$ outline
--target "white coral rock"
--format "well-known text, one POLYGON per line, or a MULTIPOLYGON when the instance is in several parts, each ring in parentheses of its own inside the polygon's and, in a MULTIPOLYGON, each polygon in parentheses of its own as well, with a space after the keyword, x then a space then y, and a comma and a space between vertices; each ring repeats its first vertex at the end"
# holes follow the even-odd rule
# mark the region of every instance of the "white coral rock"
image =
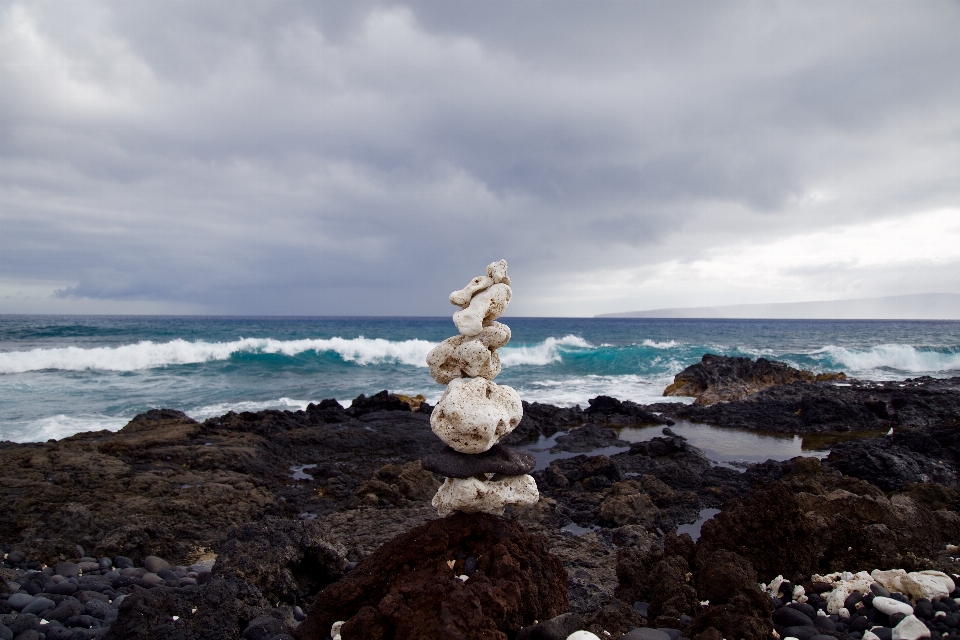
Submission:
POLYGON ((492 381, 501 371, 500 359, 495 350, 509 342, 511 332, 507 326, 493 321, 473 338, 461 335, 446 339, 429 352, 426 359, 432 377, 440 384, 447 384, 455 378, 480 376, 492 381))
POLYGON ((513 293, 507 284, 494 284, 472 297, 469 305, 454 314, 452 319, 462 335, 469 336, 475 336, 481 333, 484 324, 495 320, 503 314, 507 307, 513 293))
POLYGON ((911 572, 900 578, 904 591, 915 601, 921 598, 926 598, 932 601, 949 596, 955 587, 953 580, 946 574, 938 571, 928 570, 917 572, 911 572))
POLYGON ((883 587, 892 592, 904 592, 904 587, 902 583, 902 578, 906 575, 906 571, 902 569, 894 569, 883 571, 874 569, 871 573, 872 578, 883 587))
POLYGON ((500 480, 483 481, 476 478, 459 479, 455 478, 447 478, 431 502, 440 516, 444 517, 456 511, 471 513, 481 512, 502 515, 507 504, 533 505, 539 500, 539 494, 535 480, 528 475, 506 477, 500 480))
POLYGON ((491 277, 495 283, 500 283, 510 285, 511 283, 507 273, 508 266, 506 260, 500 260, 487 266, 486 272, 488 277, 491 277))
POLYGON ((451 303, 461 307, 467 306, 476 294, 492 286, 495 282, 493 278, 489 276, 479 276, 471 280, 465 287, 460 290, 452 292, 449 297, 451 303))
POLYGON ((908 615, 893 628, 892 635, 893 640, 918 640, 921 638, 927 638, 931 636, 931 632, 923 622, 914 615, 908 615))
POLYGON ((458 451, 469 454, 478 454, 488 450, 518 425, 523 413, 522 404, 519 394, 510 387, 494 383, 481 377, 471 378, 457 378, 452 380, 431 415, 430 421, 433 432, 448 445, 458 451))

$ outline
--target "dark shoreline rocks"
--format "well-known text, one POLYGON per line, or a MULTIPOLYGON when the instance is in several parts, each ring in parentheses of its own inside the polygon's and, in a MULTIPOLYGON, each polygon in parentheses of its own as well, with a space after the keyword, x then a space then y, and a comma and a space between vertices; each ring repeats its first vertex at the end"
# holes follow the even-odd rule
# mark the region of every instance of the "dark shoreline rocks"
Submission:
MULTIPOLYGON (((739 637, 763 633, 772 622, 748 586, 751 576, 766 583, 779 572, 800 585, 805 570, 884 568, 960 570, 942 544, 958 544, 960 379, 922 379, 894 383, 800 382, 770 387, 745 399, 706 406, 662 403, 645 407, 598 397, 587 410, 528 403, 512 447, 553 436, 557 451, 569 455, 533 472, 543 498, 532 508, 507 510, 506 519, 545 539, 567 573, 569 607, 589 630, 617 637, 635 627, 670 627, 690 638, 739 637), (683 420, 791 433, 894 433, 836 444, 822 465, 808 458, 757 464, 740 471, 712 464, 701 451, 668 429, 649 441, 630 444, 618 439, 618 427, 652 422, 683 420), (678 525, 693 522, 705 507, 723 511, 704 524, 697 543, 675 543, 669 535, 678 525), (633 602, 647 602, 647 616, 640 616, 633 602), (649 600, 630 601, 639 588, 649 600), (730 584, 727 595, 715 593, 721 584, 730 584), (618 580, 618 555, 625 564, 618 580)), ((89 608, 106 615, 92 594, 123 595, 108 637, 246 638, 291 633, 321 590, 337 584, 386 542, 438 519, 428 502, 442 478, 418 463, 441 450, 429 429, 429 405, 411 405, 383 391, 348 411, 331 399, 298 411, 231 413, 199 423, 174 410, 155 410, 138 416, 119 432, 86 433, 47 443, 0 443, 0 551, 9 555, 0 573, 0 620, 26 630, 41 619, 11 608, 9 584, 44 566, 78 574, 54 585, 31 579, 14 591, 46 598, 79 621, 89 608), (181 585, 173 570, 215 558, 214 570, 181 585), (144 566, 151 555, 167 560, 170 567, 148 572, 144 566)))

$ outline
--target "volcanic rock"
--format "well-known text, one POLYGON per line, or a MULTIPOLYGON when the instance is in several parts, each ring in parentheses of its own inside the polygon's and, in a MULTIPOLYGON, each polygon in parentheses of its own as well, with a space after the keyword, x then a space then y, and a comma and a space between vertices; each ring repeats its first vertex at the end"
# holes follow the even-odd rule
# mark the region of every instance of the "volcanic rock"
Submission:
POLYGON ((344 640, 375 638, 412 638, 435 637, 503 640, 539 620, 551 619, 567 610, 567 575, 559 560, 549 554, 544 538, 524 532, 516 523, 488 514, 457 514, 425 524, 386 543, 341 580, 321 591, 295 635, 300 640, 325 639, 334 621, 346 620, 340 632, 344 640), (477 557, 478 569, 465 581, 460 579, 467 557, 477 557))
POLYGON ((705 405, 734 400, 740 400, 767 387, 799 381, 832 380, 845 380, 846 376, 842 373, 817 376, 808 371, 799 370, 784 363, 759 358, 755 361, 745 357, 733 357, 705 354, 699 363, 690 366, 675 376, 674 382, 664 390, 663 396, 686 396, 695 398, 695 404, 705 405))
POLYGON ((485 452, 473 455, 461 453, 450 447, 445 447, 442 451, 426 455, 422 460, 423 468, 449 478, 467 478, 484 473, 497 473, 505 475, 522 475, 531 471, 536 465, 535 457, 529 452, 511 449, 497 443, 485 452))

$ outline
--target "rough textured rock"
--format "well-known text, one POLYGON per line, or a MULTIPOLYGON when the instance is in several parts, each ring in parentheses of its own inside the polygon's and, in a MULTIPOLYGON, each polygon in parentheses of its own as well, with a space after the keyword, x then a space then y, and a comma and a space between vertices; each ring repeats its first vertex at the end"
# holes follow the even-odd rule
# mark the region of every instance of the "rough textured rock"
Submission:
POLYGON ((323 640, 336 620, 346 620, 341 630, 343 640, 380 638, 477 638, 502 640, 539 620, 551 619, 567 610, 566 574, 559 560, 550 555, 543 538, 524 532, 516 523, 486 514, 457 514, 428 523, 390 541, 363 561, 343 579, 321 591, 295 635, 300 640, 323 640), (467 581, 459 580, 469 558, 474 558, 477 568, 467 581))
POLYGON ((462 335, 467 336, 475 336, 481 333, 483 326, 499 318, 505 311, 510 301, 512 294, 510 287, 505 284, 493 284, 488 288, 474 295, 467 306, 453 315, 453 321, 462 335))
POLYGON ((818 380, 846 380, 845 374, 823 374, 816 376, 811 372, 796 369, 784 363, 759 358, 755 361, 745 357, 733 357, 705 354, 699 363, 691 365, 675 376, 674 381, 663 392, 663 396, 681 396, 694 397, 696 404, 706 405, 733 400, 740 400, 767 387, 801 381, 811 382, 818 380))
POLYGON ((798 382, 768 387, 742 400, 718 403, 713 405, 683 405, 676 403, 659 403, 645 408, 672 418, 729 427, 787 433, 861 432, 886 433, 889 429, 919 431, 956 425, 960 414, 960 378, 938 379, 922 377, 898 382, 876 382, 852 380, 839 384, 828 382, 798 382))
POLYGON ((422 461, 423 468, 446 477, 457 478, 468 478, 483 473, 498 473, 504 475, 523 475, 534 469, 536 462, 535 457, 529 452, 516 450, 497 444, 481 454, 471 455, 461 453, 449 447, 445 447, 442 451, 425 456, 422 461))
POLYGON ((255 585, 269 602, 276 603, 296 604, 342 576, 347 563, 346 551, 340 543, 332 539, 324 526, 316 520, 291 520, 269 517, 261 521, 237 527, 231 531, 218 556, 213 574, 234 581, 255 585))
POLYGON ((406 501, 425 501, 430 499, 439 487, 440 483, 432 472, 423 468, 420 461, 413 461, 403 465, 393 464, 387 464, 375 471, 371 478, 364 482, 357 491, 357 495, 363 499, 371 499, 381 500, 396 504, 400 504, 406 501))
POLYGON ((431 414, 430 421, 433 432, 447 445, 460 452, 470 454, 481 453, 489 449, 517 426, 522 416, 522 404, 516 390, 478 377, 470 379, 457 378, 451 381, 441 399, 431 414))
POLYGON ((460 335, 449 338, 443 341, 429 352, 426 359, 433 379, 440 384, 447 384, 455 378, 480 376, 492 381, 501 371, 500 360, 496 350, 508 343, 511 335, 510 329, 506 325, 496 322, 491 322, 481 330, 479 334, 473 337, 460 335))
POLYGON ((590 420, 599 424, 620 426, 631 425, 645 425, 656 424, 673 425, 674 421, 655 414, 644 407, 631 401, 623 401, 607 396, 601 396, 588 400, 589 407, 584 412, 590 420))
POLYGON ((502 515, 507 505, 531 505, 536 503, 539 498, 539 494, 535 480, 529 474, 491 479, 486 481, 475 478, 447 478, 434 497, 431 503, 442 517, 457 511, 468 513, 482 512, 491 514, 502 515))

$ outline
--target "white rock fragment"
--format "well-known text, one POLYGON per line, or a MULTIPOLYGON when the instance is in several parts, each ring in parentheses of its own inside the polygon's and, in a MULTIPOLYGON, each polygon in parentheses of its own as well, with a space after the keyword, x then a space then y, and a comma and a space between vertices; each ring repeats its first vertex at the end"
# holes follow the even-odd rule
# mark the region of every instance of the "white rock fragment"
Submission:
POLYGON ((341 635, 340 631, 341 627, 345 624, 345 621, 338 621, 333 623, 332 627, 330 632, 331 640, 341 640, 341 635))
POLYGON ((806 600, 804 587, 801 585, 796 585, 793 590, 792 599, 799 602, 802 597, 804 602, 806 600))
POLYGON ((479 334, 472 338, 460 335, 446 339, 429 352, 426 359, 432 376, 439 384, 447 384, 455 378, 479 376, 491 380, 499 374, 501 369, 500 359, 496 351, 510 340, 511 332, 507 326, 493 321, 489 326, 485 326, 479 334))
POLYGON ((955 583, 948 575, 939 571, 928 570, 917 572, 911 572, 900 578, 904 593, 908 595, 915 601, 921 598, 926 598, 932 600, 948 597, 955 588, 955 583))
POLYGON ((839 614, 840 610, 844 606, 844 602, 849 595, 856 592, 866 595, 870 592, 870 586, 875 580, 865 572, 854 574, 845 571, 843 574, 830 574, 826 576, 815 575, 812 580, 816 582, 826 582, 834 585, 833 590, 824 597, 827 603, 827 610, 829 614, 839 614), (844 575, 849 577, 844 579, 844 575))
POLYGON ((504 259, 487 265, 487 276, 493 279, 494 283, 510 285, 511 283, 507 273, 508 264, 504 259))
POLYGON ((865 630, 861 639, 862 640, 880 640, 879 636, 878 636, 870 630, 865 630))
POLYGON ((533 505, 538 501, 539 495, 535 480, 529 475, 507 477, 501 480, 482 481, 476 478, 459 479, 455 478, 447 478, 431 502, 440 516, 444 517, 456 511, 470 513, 481 512, 502 515, 507 504, 533 505))
POLYGON ((926 638, 931 636, 931 632, 922 621, 913 615, 908 615, 892 630, 892 640, 918 640, 921 638, 926 638))
POLYGON ((904 588, 901 582, 902 577, 906 576, 906 571, 902 569, 893 569, 885 571, 875 570, 870 573, 874 580, 889 591, 894 592, 903 592, 904 588))
POLYGON ((871 605, 879 611, 887 615, 892 615, 896 613, 901 613, 907 615, 913 614, 913 606, 888 597, 877 596, 873 600, 871 605))
POLYGON ((503 314, 509 304, 512 294, 510 287, 504 284, 495 284, 475 295, 470 301, 469 305, 454 314, 452 319, 462 335, 469 336, 476 336, 482 331, 484 323, 488 323, 495 320, 503 314))
POLYGON ((462 289, 451 293, 449 299, 452 304, 462 307, 467 306, 474 295, 485 290, 494 284, 494 279, 488 276, 479 276, 475 278, 462 289))
POLYGON ((583 630, 579 630, 567 636, 566 640, 600 640, 598 636, 588 631, 583 630))
POLYGON ((432 431, 449 446, 462 453, 478 454, 488 450, 516 427, 523 415, 522 403, 519 394, 510 387, 497 384, 480 377, 472 378, 457 378, 452 380, 431 415, 430 419, 432 431))

